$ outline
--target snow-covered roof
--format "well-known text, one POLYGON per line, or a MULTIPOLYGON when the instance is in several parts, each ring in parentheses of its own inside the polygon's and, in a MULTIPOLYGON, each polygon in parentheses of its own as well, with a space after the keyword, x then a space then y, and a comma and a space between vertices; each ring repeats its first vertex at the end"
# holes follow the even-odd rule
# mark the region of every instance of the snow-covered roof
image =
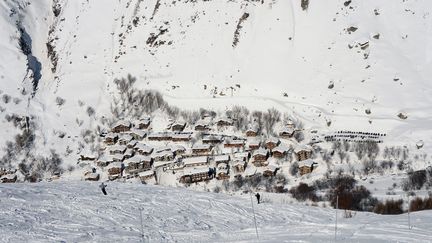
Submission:
POLYGON ((256 174, 257 170, 257 168, 252 166, 248 166, 245 170, 244 172, 245 176, 251 176, 255 174, 256 174))
POLYGON ((121 170, 122 166, 122 162, 112 162, 114 163, 110 163, 107 167, 107 169, 116 168, 120 168, 121 170))
POLYGON ((211 146, 208 144, 194 144, 192 148, 193 149, 205 150, 210 149, 211 146))
POLYGON ((132 140, 126 145, 129 147, 135 147, 138 142, 136 140, 132 140))
POLYGON ((275 137, 271 137, 267 139, 265 143, 275 143, 275 144, 279 143, 279 139, 275 137))
POLYGON ((136 144, 134 148, 138 150, 143 152, 144 153, 151 153, 153 150, 153 148, 143 143, 140 143, 136 144))
POLYGON ((298 164, 299 167, 312 167, 313 163, 314 165, 315 163, 313 160, 309 159, 301 161, 298 162, 298 164))
POLYGON ((248 140, 248 145, 251 146, 259 146, 261 143, 261 141, 257 140, 250 140, 249 142, 248 140))
POLYGON ((124 163, 126 166, 131 163, 136 163, 147 162, 151 161, 151 156, 137 155, 134 156, 130 158, 125 160, 124 163))
POLYGON ((254 124, 252 125, 248 125, 248 127, 246 131, 247 132, 251 132, 249 131, 254 132, 256 133, 258 130, 258 125, 254 124))
POLYGON ((6 179, 7 180, 12 180, 16 178, 18 176, 15 174, 6 174, 2 176, 1 176, 0 180, 6 179))
POLYGON ((116 152, 117 151, 124 152, 126 149, 127 148, 126 145, 121 145, 115 144, 117 145, 114 145, 107 147, 108 151, 116 152))
POLYGON ((273 151, 273 152, 277 152, 284 153, 288 151, 289 149, 290 148, 284 145, 280 144, 280 145, 274 148, 273 151))
POLYGON ((99 175, 98 173, 94 173, 93 172, 85 174, 84 178, 87 179, 96 179, 100 176, 99 175))
POLYGON ((114 161, 114 155, 106 154, 102 154, 97 160, 97 161, 102 162, 110 162, 114 161))
POLYGON ((215 156, 214 157, 214 161, 218 162, 221 161, 228 161, 230 160, 230 156, 228 155, 217 155, 215 156))
POLYGON ((229 140, 225 141, 225 144, 233 144, 233 145, 235 144, 239 144, 244 145, 245 143, 245 141, 243 140, 238 139, 236 140, 229 140))
POLYGON ((295 154, 296 153, 297 153, 301 151, 312 151, 312 148, 308 145, 302 144, 298 146, 294 149, 295 154))
POLYGON ((187 133, 175 133, 177 134, 173 134, 170 136, 174 139, 189 139, 191 138, 191 134, 187 133))
POLYGON ((202 173, 208 173, 209 171, 209 167, 186 167, 188 168, 184 168, 183 173, 185 175, 190 175, 202 173))
POLYGON ((134 128, 132 129, 131 129, 130 133, 133 134, 137 135, 138 136, 142 137, 146 136, 147 132, 146 131, 134 128))
POLYGON ((157 168, 171 164, 172 164, 176 161, 156 161, 158 162, 154 162, 153 165, 154 168, 157 168))
POLYGON ((216 140, 221 141, 223 140, 223 136, 221 135, 207 135, 203 136, 202 142, 203 141, 212 141, 216 140))
POLYGON ((149 117, 144 117, 142 118, 137 121, 135 121, 136 126, 137 125, 142 124, 147 125, 151 122, 151 118, 149 117))
POLYGON ((152 133, 148 135, 148 138, 171 138, 173 134, 169 132, 154 132, 156 133, 152 133))
POLYGON ((184 165, 190 165, 202 163, 208 163, 208 157, 206 156, 200 156, 196 157, 192 157, 184 158, 183 161, 184 165))
POLYGON ((263 148, 260 148, 258 149, 253 152, 253 156, 259 155, 266 156, 268 154, 268 150, 263 148))
POLYGON ((121 120, 117 122, 113 125, 114 128, 120 126, 130 127, 131 125, 132 124, 128 121, 124 120, 121 120))
POLYGON ((234 153, 233 156, 234 158, 238 158, 242 159, 250 157, 249 156, 249 152, 237 152, 239 153, 234 153))
POLYGON ((123 141, 127 141, 128 142, 132 140, 134 138, 129 134, 120 134, 119 139, 119 140, 123 141))
POLYGON ((152 158, 159 158, 169 156, 173 156, 173 152, 170 150, 164 150, 159 152, 155 152, 152 154, 152 158))
POLYGON ((110 139, 114 139, 118 137, 118 135, 112 132, 110 132, 105 135, 105 139, 110 138, 110 139))
POLYGON ((175 152, 182 151, 182 152, 186 151, 186 148, 184 146, 177 144, 170 144, 169 146, 171 150, 171 151, 175 152))
POLYGON ((295 128, 289 127, 285 127, 282 129, 281 130, 279 134, 293 134, 295 130, 293 129, 295 128))

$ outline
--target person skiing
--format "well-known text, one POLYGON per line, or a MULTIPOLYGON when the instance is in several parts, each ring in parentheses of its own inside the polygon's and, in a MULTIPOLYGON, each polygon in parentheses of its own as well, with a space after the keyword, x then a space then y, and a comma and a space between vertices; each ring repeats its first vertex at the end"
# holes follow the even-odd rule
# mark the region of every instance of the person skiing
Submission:
POLYGON ((257 193, 255 195, 257 199, 257 203, 260 204, 260 195, 261 194, 257 193))
POLYGON ((107 195, 106 189, 104 189, 108 186, 106 185, 102 182, 100 186, 99 186, 101 189, 104 195, 107 195))

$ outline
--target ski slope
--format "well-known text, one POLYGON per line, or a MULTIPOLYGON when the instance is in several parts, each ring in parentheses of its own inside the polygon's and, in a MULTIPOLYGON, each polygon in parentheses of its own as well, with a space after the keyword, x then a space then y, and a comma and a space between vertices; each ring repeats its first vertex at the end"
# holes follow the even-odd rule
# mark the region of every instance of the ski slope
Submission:
MULTIPOLYGON (((58 181, 50 183, 0 185, 0 242, 141 242, 140 208, 142 208, 142 222, 145 242, 253 242, 257 241, 249 195, 237 196, 198 192, 185 189, 167 188, 135 184, 109 183, 107 188, 108 196, 102 194, 97 183, 71 182, 58 181)), ((263 198, 268 202, 257 205, 254 199, 254 206, 259 237, 259 242, 329 242, 334 241, 335 211, 328 208, 310 207, 297 204, 289 204, 271 203, 271 198, 263 198)), ((407 229, 407 215, 385 216, 368 213, 356 213, 353 218, 342 218, 343 211, 339 211, 337 240, 345 242, 431 242, 432 211, 411 214, 412 230, 407 229)))

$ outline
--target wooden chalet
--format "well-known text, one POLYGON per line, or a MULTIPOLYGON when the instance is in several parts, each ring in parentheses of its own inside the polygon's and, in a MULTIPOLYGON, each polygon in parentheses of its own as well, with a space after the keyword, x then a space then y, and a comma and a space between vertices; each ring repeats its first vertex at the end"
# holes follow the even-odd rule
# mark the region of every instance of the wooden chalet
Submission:
POLYGON ((129 134, 136 140, 142 140, 147 136, 147 132, 139 129, 133 128, 132 128, 129 134))
POLYGON ((174 144, 169 146, 171 150, 175 155, 176 156, 182 155, 185 154, 186 150, 186 148, 184 146, 176 144, 174 144))
POLYGON ((251 154, 248 152, 236 152, 238 153, 234 153, 232 157, 233 157, 233 160, 240 160, 246 162, 248 162, 251 157, 251 154))
POLYGON ((5 174, 0 177, 0 182, 3 183, 15 183, 17 180, 17 175, 15 174, 5 174))
POLYGON ((204 181, 213 179, 213 173, 210 168, 206 167, 201 167, 199 168, 195 167, 191 167, 189 168, 185 168, 183 172, 183 176, 180 178, 180 182, 183 183, 191 183, 204 181))
POLYGON ((256 150, 260 148, 261 144, 261 142, 257 140, 251 140, 253 141, 249 141, 248 144, 248 149, 251 150, 256 150))
POLYGON ((126 152, 127 147, 124 145, 113 145, 109 147, 107 147, 107 149, 111 155, 118 154, 124 154, 125 150, 126 152))
POLYGON ((121 175, 123 170, 123 163, 119 162, 112 162, 114 163, 110 163, 107 167, 108 174, 109 176, 116 175, 121 175))
POLYGON ((132 148, 133 150, 138 143, 136 140, 134 140, 130 141, 127 145, 126 144, 127 148, 132 148))
POLYGON ((162 161, 172 161, 174 158, 174 153, 169 149, 165 149, 165 150, 153 152, 152 157, 155 162, 162 161))
POLYGON ((194 167, 207 165, 208 167, 209 161, 209 157, 207 156, 201 156, 197 157, 192 157, 184 158, 182 161, 184 165, 184 167, 194 167))
POLYGON ((111 133, 107 133, 104 138, 104 141, 106 145, 113 145, 117 143, 118 139, 118 135, 114 133, 110 132, 111 133))
POLYGON ((260 148, 260 149, 254 151, 253 156, 252 154, 253 161, 252 163, 256 166, 258 167, 265 166, 268 164, 267 160, 269 156, 269 151, 265 149, 260 148))
POLYGON ((120 145, 127 145, 131 140, 132 142, 133 138, 131 135, 127 134, 122 134, 119 136, 118 143, 120 145))
POLYGON ((236 139, 238 140, 226 140, 224 144, 224 147, 227 148, 244 148, 245 144, 245 141, 240 139, 236 139))
POLYGON ((125 171, 126 172, 131 174, 135 174, 144 171, 149 170, 152 168, 152 164, 153 160, 150 156, 136 155, 124 161, 125 171))
POLYGON ((309 146, 305 145, 301 145, 296 148, 295 148, 294 152, 298 161, 301 161, 306 160, 311 158, 312 154, 312 148, 309 146))
POLYGON ((95 161, 97 156, 93 155, 95 154, 87 153, 84 153, 80 154, 80 161, 95 161))
POLYGON ((245 171, 246 167, 246 162, 242 160, 234 160, 232 161, 231 162, 231 167, 235 173, 243 173, 245 171))
POLYGON ((97 173, 93 172, 86 172, 84 175, 84 180, 87 181, 99 181, 100 177, 101 176, 97 173))
POLYGON ((249 137, 256 137, 258 134, 258 129, 254 127, 251 126, 250 125, 246 131, 246 136, 249 137))
POLYGON ((150 117, 146 117, 144 118, 143 118, 135 122, 135 127, 139 129, 148 129, 151 123, 151 119, 150 117))
POLYGON ((224 126, 232 126, 233 124, 233 123, 232 119, 228 118, 218 118, 216 122, 217 126, 221 127, 224 126))
POLYGON ((276 174, 279 169, 277 166, 271 165, 269 165, 265 167, 262 171, 263 176, 267 177, 271 177, 276 175, 276 174))
POLYGON ((128 159, 134 156, 135 152, 132 148, 127 148, 124 154, 123 154, 125 159, 128 159))
POLYGON ((152 154, 152 153, 154 149, 151 147, 143 143, 139 143, 137 144, 136 144, 134 148, 139 154, 144 155, 148 155, 152 154))
POLYGON ((196 155, 210 155, 212 148, 212 146, 208 144, 194 144, 192 148, 192 153, 196 155))
POLYGON ((202 122, 197 123, 194 127, 194 130, 197 131, 206 131, 210 130, 210 126, 209 125, 202 122))
POLYGON ((223 163, 224 164, 219 164, 216 171, 216 178, 219 180, 229 180, 230 178, 230 170, 228 165, 223 163))
POLYGON ((176 134, 172 134, 171 139, 174 142, 187 142, 191 141, 192 135, 191 133, 174 133, 176 134))
POLYGON ((174 131, 180 132, 184 130, 186 126, 186 123, 184 122, 174 122, 171 126, 171 130, 174 131))
POLYGON ((274 149, 276 147, 280 144, 280 140, 278 138, 270 137, 272 138, 268 138, 265 142, 265 147, 270 150, 274 149))
POLYGON ((223 135, 216 135, 210 134, 212 135, 204 135, 202 139, 202 142, 205 144, 218 144, 223 142, 223 135))
POLYGON ((244 173, 243 173, 246 178, 249 178, 254 176, 258 174, 257 172, 257 168, 255 167, 249 166, 245 169, 244 173))
POLYGON ((289 150, 289 148, 283 145, 280 145, 276 147, 272 150, 272 156, 275 158, 281 159, 284 158, 287 154, 289 150))
POLYGON ((231 159, 229 155, 216 155, 215 157, 214 155, 214 160, 216 164, 216 166, 217 166, 222 163, 226 164, 230 164, 229 163, 231 159))
POLYGON ((131 128, 132 127, 130 122, 128 121, 117 121, 119 122, 115 123, 112 129, 112 132, 117 133, 129 132, 131 128))
POLYGON ((103 154, 103 155, 99 157, 96 161, 96 165, 100 167, 104 167, 114 162, 114 157, 113 155, 103 154))
POLYGON ((111 156, 113 157, 112 158, 114 162, 122 162, 124 159, 124 154, 115 154, 111 156))
POLYGON ((303 160, 298 163, 300 175, 304 175, 312 172, 316 163, 310 159, 305 159, 307 160, 303 160))
POLYGON ((293 128, 289 127, 285 127, 279 132, 279 136, 283 138, 292 138, 294 136, 295 130, 293 128))
POLYGON ((161 132, 159 133, 152 133, 147 136, 148 140, 153 141, 168 141, 172 140, 172 133, 165 132, 161 132))

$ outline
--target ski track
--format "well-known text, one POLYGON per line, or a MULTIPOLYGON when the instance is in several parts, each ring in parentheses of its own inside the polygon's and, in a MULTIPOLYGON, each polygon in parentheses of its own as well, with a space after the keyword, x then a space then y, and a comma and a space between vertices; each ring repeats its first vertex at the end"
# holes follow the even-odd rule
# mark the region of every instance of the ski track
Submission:
MULTIPOLYGON (((108 197, 99 192, 98 183, 70 182, 51 183, 0 185, 0 192, 3 196, 0 200, 0 218, 0 242, 15 242, 38 241, 51 242, 55 241, 82 242, 140 242, 141 231, 139 213, 141 207, 143 211, 143 225, 145 242, 251 242, 256 241, 252 210, 249 195, 237 197, 220 194, 196 192, 185 189, 167 188, 134 184, 108 183, 108 197)), ((309 207, 296 204, 278 204, 265 203, 255 206, 259 237, 259 242, 326 242, 334 240, 334 210, 327 208, 309 207)), ((383 216, 367 213, 356 213, 353 218, 347 219, 343 218, 343 212, 339 212, 338 240, 361 242, 431 242, 432 212, 411 213, 413 228, 409 230, 406 223, 407 215, 383 216)))

